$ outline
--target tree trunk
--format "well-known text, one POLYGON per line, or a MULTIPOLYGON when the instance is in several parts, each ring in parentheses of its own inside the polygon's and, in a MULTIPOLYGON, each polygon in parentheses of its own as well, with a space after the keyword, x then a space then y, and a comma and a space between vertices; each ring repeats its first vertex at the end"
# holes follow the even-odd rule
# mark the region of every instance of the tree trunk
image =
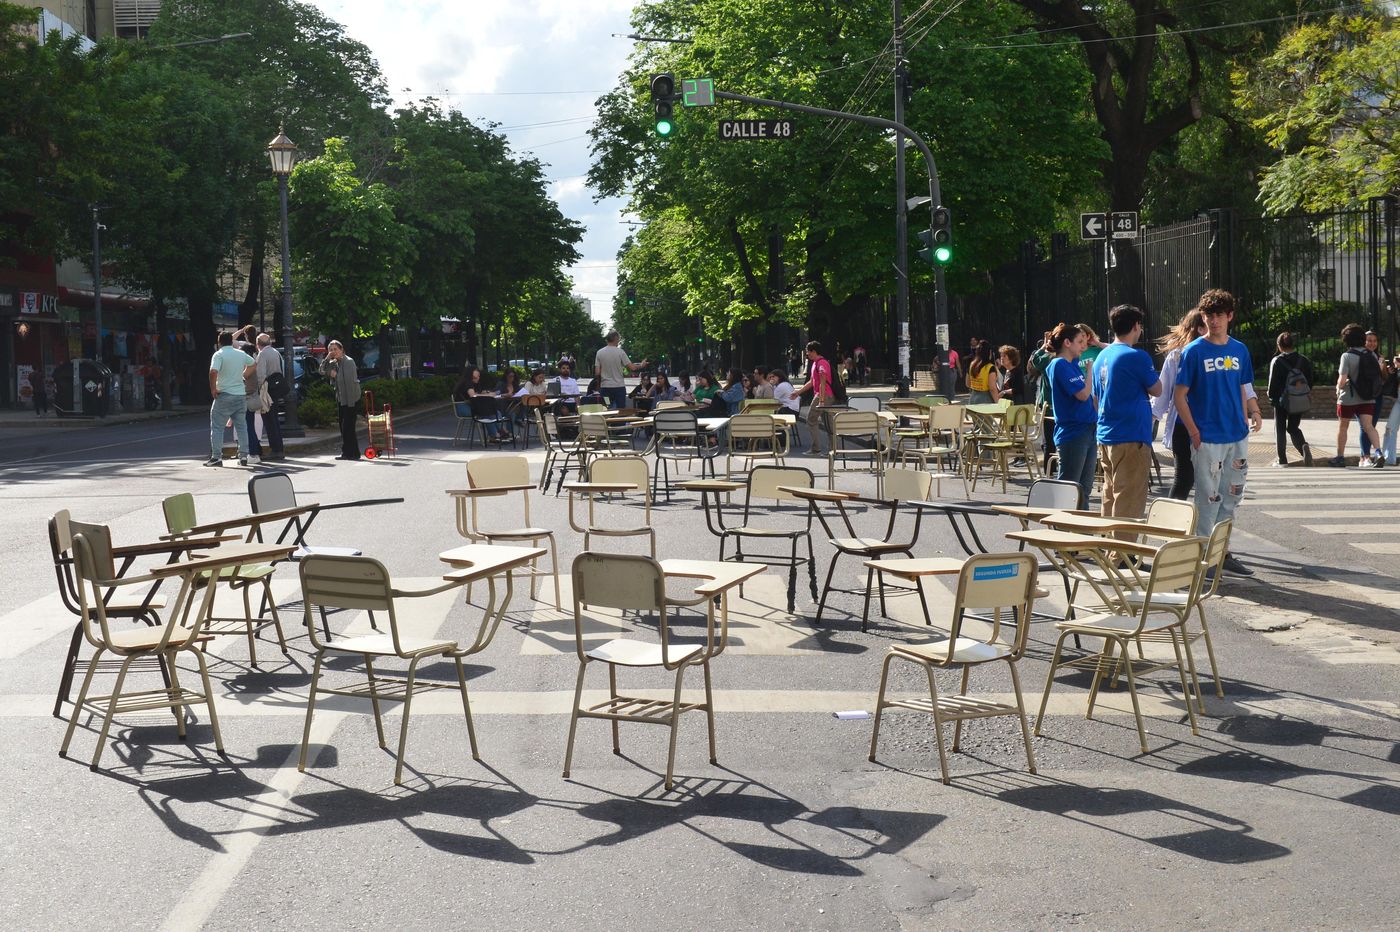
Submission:
MULTIPOLYGON (((215 291, 211 282, 207 287, 189 295, 188 300, 189 317, 191 332, 195 345, 195 358, 207 360, 214 353, 216 336, 213 318, 213 298, 215 291)), ((199 403, 211 401, 207 378, 201 377, 201 373, 192 370, 189 377, 190 398, 184 400, 199 403)))
MULTIPOLYGON (((263 284, 266 243, 266 231, 256 227, 251 245, 250 268, 247 290, 239 308, 238 319, 240 328, 252 322, 261 309, 263 300, 263 284)), ((280 319, 274 322, 276 332, 280 333, 280 319)), ((280 302, 278 302, 278 312, 280 315, 280 302)))

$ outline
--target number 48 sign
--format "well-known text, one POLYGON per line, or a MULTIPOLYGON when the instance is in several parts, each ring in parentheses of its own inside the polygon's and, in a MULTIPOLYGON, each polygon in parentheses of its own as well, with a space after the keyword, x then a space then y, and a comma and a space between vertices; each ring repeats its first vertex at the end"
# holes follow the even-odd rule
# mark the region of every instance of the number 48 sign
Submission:
POLYGON ((1109 215, 1109 225, 1113 239, 1132 239, 1137 236, 1139 228, 1139 214, 1135 211, 1128 212, 1114 212, 1109 215))

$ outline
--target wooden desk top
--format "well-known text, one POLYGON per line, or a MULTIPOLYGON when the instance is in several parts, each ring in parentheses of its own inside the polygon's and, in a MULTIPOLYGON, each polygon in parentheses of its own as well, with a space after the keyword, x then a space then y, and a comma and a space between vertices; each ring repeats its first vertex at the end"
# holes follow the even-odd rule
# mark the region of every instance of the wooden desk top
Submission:
POLYGON ((687 480, 676 484, 677 488, 687 490, 705 492, 709 491, 718 492, 733 492, 745 488, 745 483, 730 480, 708 479, 699 479, 697 480, 687 480))
POLYGON ((284 559, 297 549, 294 544, 235 543, 220 546, 205 553, 194 554, 191 559, 161 565, 150 569, 148 574, 158 577, 167 577, 187 575, 228 567, 271 562, 284 559))
POLYGON ((147 543, 114 547, 112 552, 115 557, 134 557, 197 550, 210 549, 224 542, 241 541, 242 537, 235 535, 218 535, 204 537, 164 540, 147 543))
POLYGON ((524 547, 487 544, 468 544, 440 553, 439 559, 453 568, 451 572, 444 574, 443 579, 448 581, 469 582, 486 578, 523 565, 547 553, 545 548, 524 547))
POLYGON ((900 578, 913 579, 924 576, 953 575, 960 573, 965 562, 964 558, 948 557, 931 557, 929 558, 911 558, 871 560, 865 561, 864 565, 883 573, 888 573, 900 578))
POLYGON ((214 534, 237 527, 256 526, 266 522, 289 519, 317 510, 321 507, 318 503, 308 503, 286 508, 254 513, 219 521, 202 523, 189 529, 188 534, 214 534))
POLYGON ((1173 538, 1181 538, 1193 536, 1191 531, 1183 531, 1178 528, 1161 525, 1151 525, 1141 521, 1068 512, 1053 512, 1039 519, 1048 526, 1056 529, 1092 533, 1111 533, 1115 532, 1132 533, 1173 538))
POLYGON ((1148 556, 1156 553, 1157 548, 1147 545, 1087 534, 1075 533, 1067 531, 1034 529, 1027 531, 1016 531, 1008 533, 1006 538, 1021 541, 1036 547, 1076 552, 1092 550, 1148 556))
POLYGON ((573 492, 620 492, 641 491, 635 483, 617 482, 605 482, 571 481, 563 483, 563 488, 573 492))
POLYGON ((703 596, 714 596, 726 591, 763 572, 768 568, 766 564, 752 564, 746 563, 680 559, 660 560, 663 573, 668 577, 708 580, 695 588, 695 594, 703 596))
POLYGON ((470 496, 502 494, 517 491, 526 491, 537 488, 534 483, 505 486, 477 487, 465 489, 452 489, 446 490, 446 494, 453 496, 470 496))
POLYGON ((1039 521, 1048 515, 1062 512, 1057 509, 1041 506, 1029 506, 997 504, 989 506, 995 511, 1002 514, 1034 521, 1039 521))
POLYGON ((822 489, 803 487, 796 487, 780 486, 779 490, 790 494, 798 498, 808 500, 837 502, 860 498, 860 493, 848 490, 822 489))

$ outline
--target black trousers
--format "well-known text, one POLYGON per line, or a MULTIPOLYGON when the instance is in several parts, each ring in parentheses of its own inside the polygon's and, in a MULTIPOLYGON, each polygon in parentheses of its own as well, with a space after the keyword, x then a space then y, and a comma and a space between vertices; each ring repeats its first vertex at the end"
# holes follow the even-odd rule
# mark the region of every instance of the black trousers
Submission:
POLYGON ((1277 457, 1279 462, 1287 462, 1287 447, 1286 438, 1290 440, 1301 455, 1305 445, 1305 439, 1299 425, 1302 417, 1302 413, 1290 414, 1284 411, 1280 405, 1273 408, 1275 422, 1277 457))
POLYGON ((339 425, 342 438, 342 457, 350 459, 359 459, 361 455, 356 435, 357 419, 356 406, 339 405, 339 425))
POLYGON ((1194 472, 1193 449, 1189 434, 1179 418, 1175 423, 1171 440, 1174 462, 1174 481, 1168 497, 1180 500, 1190 499, 1194 486, 1194 472))

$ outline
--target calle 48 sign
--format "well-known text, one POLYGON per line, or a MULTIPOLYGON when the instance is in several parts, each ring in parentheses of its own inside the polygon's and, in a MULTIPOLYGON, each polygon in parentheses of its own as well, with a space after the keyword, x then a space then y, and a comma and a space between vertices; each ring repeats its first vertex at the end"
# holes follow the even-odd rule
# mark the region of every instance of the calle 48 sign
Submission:
POLYGON ((723 119, 718 122, 719 138, 723 140, 743 140, 792 139, 795 133, 795 123, 790 119, 723 119))

